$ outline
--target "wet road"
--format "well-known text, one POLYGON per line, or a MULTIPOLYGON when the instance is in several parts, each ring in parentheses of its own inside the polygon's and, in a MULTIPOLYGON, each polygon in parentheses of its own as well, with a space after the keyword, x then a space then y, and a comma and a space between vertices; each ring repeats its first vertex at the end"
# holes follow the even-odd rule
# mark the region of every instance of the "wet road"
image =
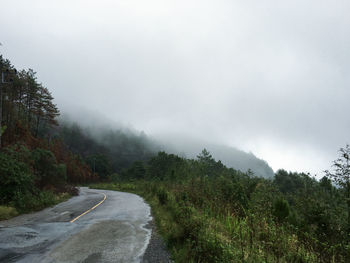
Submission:
POLYGON ((149 241, 152 232, 144 226, 151 220, 150 207, 141 198, 134 194, 103 190, 90 189, 83 187, 80 190, 80 195, 56 206, 36 213, 19 216, 10 220, 0 222, 0 262, 58 262, 82 262, 86 263, 101 262, 140 262, 149 241), (82 214, 100 203, 94 209, 78 218, 82 214))

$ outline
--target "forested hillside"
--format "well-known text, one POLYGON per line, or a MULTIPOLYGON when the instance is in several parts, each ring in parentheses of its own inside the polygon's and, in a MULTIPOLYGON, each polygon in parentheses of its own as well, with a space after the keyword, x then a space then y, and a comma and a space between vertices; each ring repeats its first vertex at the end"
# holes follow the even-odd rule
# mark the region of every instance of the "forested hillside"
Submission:
POLYGON ((98 179, 98 174, 94 174, 84 160, 79 156, 70 151, 58 136, 58 121, 59 111, 49 90, 42 85, 36 78, 36 74, 32 69, 17 71, 9 61, 0 56, 1 85, 0 108, 1 117, 0 170, 0 205, 7 206, 11 208, 2 207, 1 218, 7 218, 6 211, 13 214, 38 209, 55 203, 77 193, 76 188, 72 186, 77 183, 92 182, 98 179))
POLYGON ((87 127, 81 126, 77 123, 73 123, 63 120, 60 124, 58 135, 64 142, 71 151, 82 156, 89 164, 91 168, 97 172, 100 176, 104 177, 112 173, 119 173, 124 169, 128 168, 136 161, 147 161, 159 151, 160 147, 143 133, 138 133, 129 130, 115 129, 110 129, 102 128, 97 131, 94 131, 87 127))
POLYGON ((195 138, 189 138, 173 135, 173 136, 160 139, 162 145, 164 145, 163 149, 168 152, 180 155, 186 155, 183 157, 191 158, 195 158, 198 153, 204 148, 209 149, 211 153, 215 159, 219 160, 228 167, 231 167, 241 171, 246 172, 249 170, 257 176, 268 178, 272 178, 274 176, 274 172, 267 162, 257 157, 252 153, 247 153, 243 151, 236 148, 218 144, 205 142, 195 138))
POLYGON ((251 171, 254 175, 269 178, 274 177, 274 172, 267 162, 261 159, 257 158, 254 154, 245 152, 235 148, 201 141, 195 138, 189 139, 174 135, 165 137, 152 137, 148 136, 143 132, 138 132, 121 126, 114 128, 107 128, 108 124, 99 124, 94 127, 89 127, 86 125, 71 121, 67 117, 62 119, 61 118, 59 132, 60 136, 71 151, 79 154, 89 159, 89 164, 93 160, 104 158, 109 170, 115 173, 121 173, 124 169, 129 167, 136 161, 146 161, 161 151, 169 153, 177 154, 184 157, 193 158, 204 148, 209 149, 213 156, 228 167, 232 167, 243 172, 251 171))

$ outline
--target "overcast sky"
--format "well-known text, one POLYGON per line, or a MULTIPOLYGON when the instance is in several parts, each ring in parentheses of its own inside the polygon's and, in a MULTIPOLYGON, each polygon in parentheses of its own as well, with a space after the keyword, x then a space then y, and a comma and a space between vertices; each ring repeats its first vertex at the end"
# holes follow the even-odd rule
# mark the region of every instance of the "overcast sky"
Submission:
POLYGON ((68 112, 81 108, 103 115, 108 119, 130 125, 151 135, 166 134, 181 134, 237 147, 246 151, 251 151, 268 162, 274 170, 280 168, 321 174, 322 170, 329 168, 339 148, 350 142, 350 1, 346 0, 241 1, 227 0, 147 0, 0 0, 0 54, 9 59, 18 69, 31 68, 38 72, 38 79, 51 90, 61 111, 68 112))

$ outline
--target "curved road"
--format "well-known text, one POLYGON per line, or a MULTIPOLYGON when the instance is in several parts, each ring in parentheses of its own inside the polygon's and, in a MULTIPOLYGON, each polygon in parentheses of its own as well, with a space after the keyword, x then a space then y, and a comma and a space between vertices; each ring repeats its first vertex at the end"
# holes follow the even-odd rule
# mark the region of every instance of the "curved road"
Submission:
POLYGON ((36 213, 19 216, 10 220, 0 222, 0 262, 48 262, 52 263, 65 262, 82 262, 86 263, 101 262, 140 262, 147 246, 152 232, 144 226, 151 220, 150 208, 141 197, 133 194, 113 191, 89 189, 83 186, 80 190, 80 195, 55 206, 36 213))

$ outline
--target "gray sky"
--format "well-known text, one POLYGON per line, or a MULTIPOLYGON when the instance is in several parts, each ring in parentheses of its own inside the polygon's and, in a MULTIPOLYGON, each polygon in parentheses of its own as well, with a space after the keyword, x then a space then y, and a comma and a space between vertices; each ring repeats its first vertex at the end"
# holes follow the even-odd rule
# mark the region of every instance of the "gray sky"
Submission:
POLYGON ((254 153, 268 162, 275 170, 279 168, 317 173, 329 167, 339 148, 350 142, 350 73, 350 0, 271 1, 175 0, 49 0, 0 0, 1 13, 0 20, 0 52, 18 68, 32 68, 37 71, 39 80, 52 91, 58 105, 62 111, 74 111, 78 108, 88 109, 116 122, 121 122, 152 135, 172 133, 184 135, 237 147, 254 153))

